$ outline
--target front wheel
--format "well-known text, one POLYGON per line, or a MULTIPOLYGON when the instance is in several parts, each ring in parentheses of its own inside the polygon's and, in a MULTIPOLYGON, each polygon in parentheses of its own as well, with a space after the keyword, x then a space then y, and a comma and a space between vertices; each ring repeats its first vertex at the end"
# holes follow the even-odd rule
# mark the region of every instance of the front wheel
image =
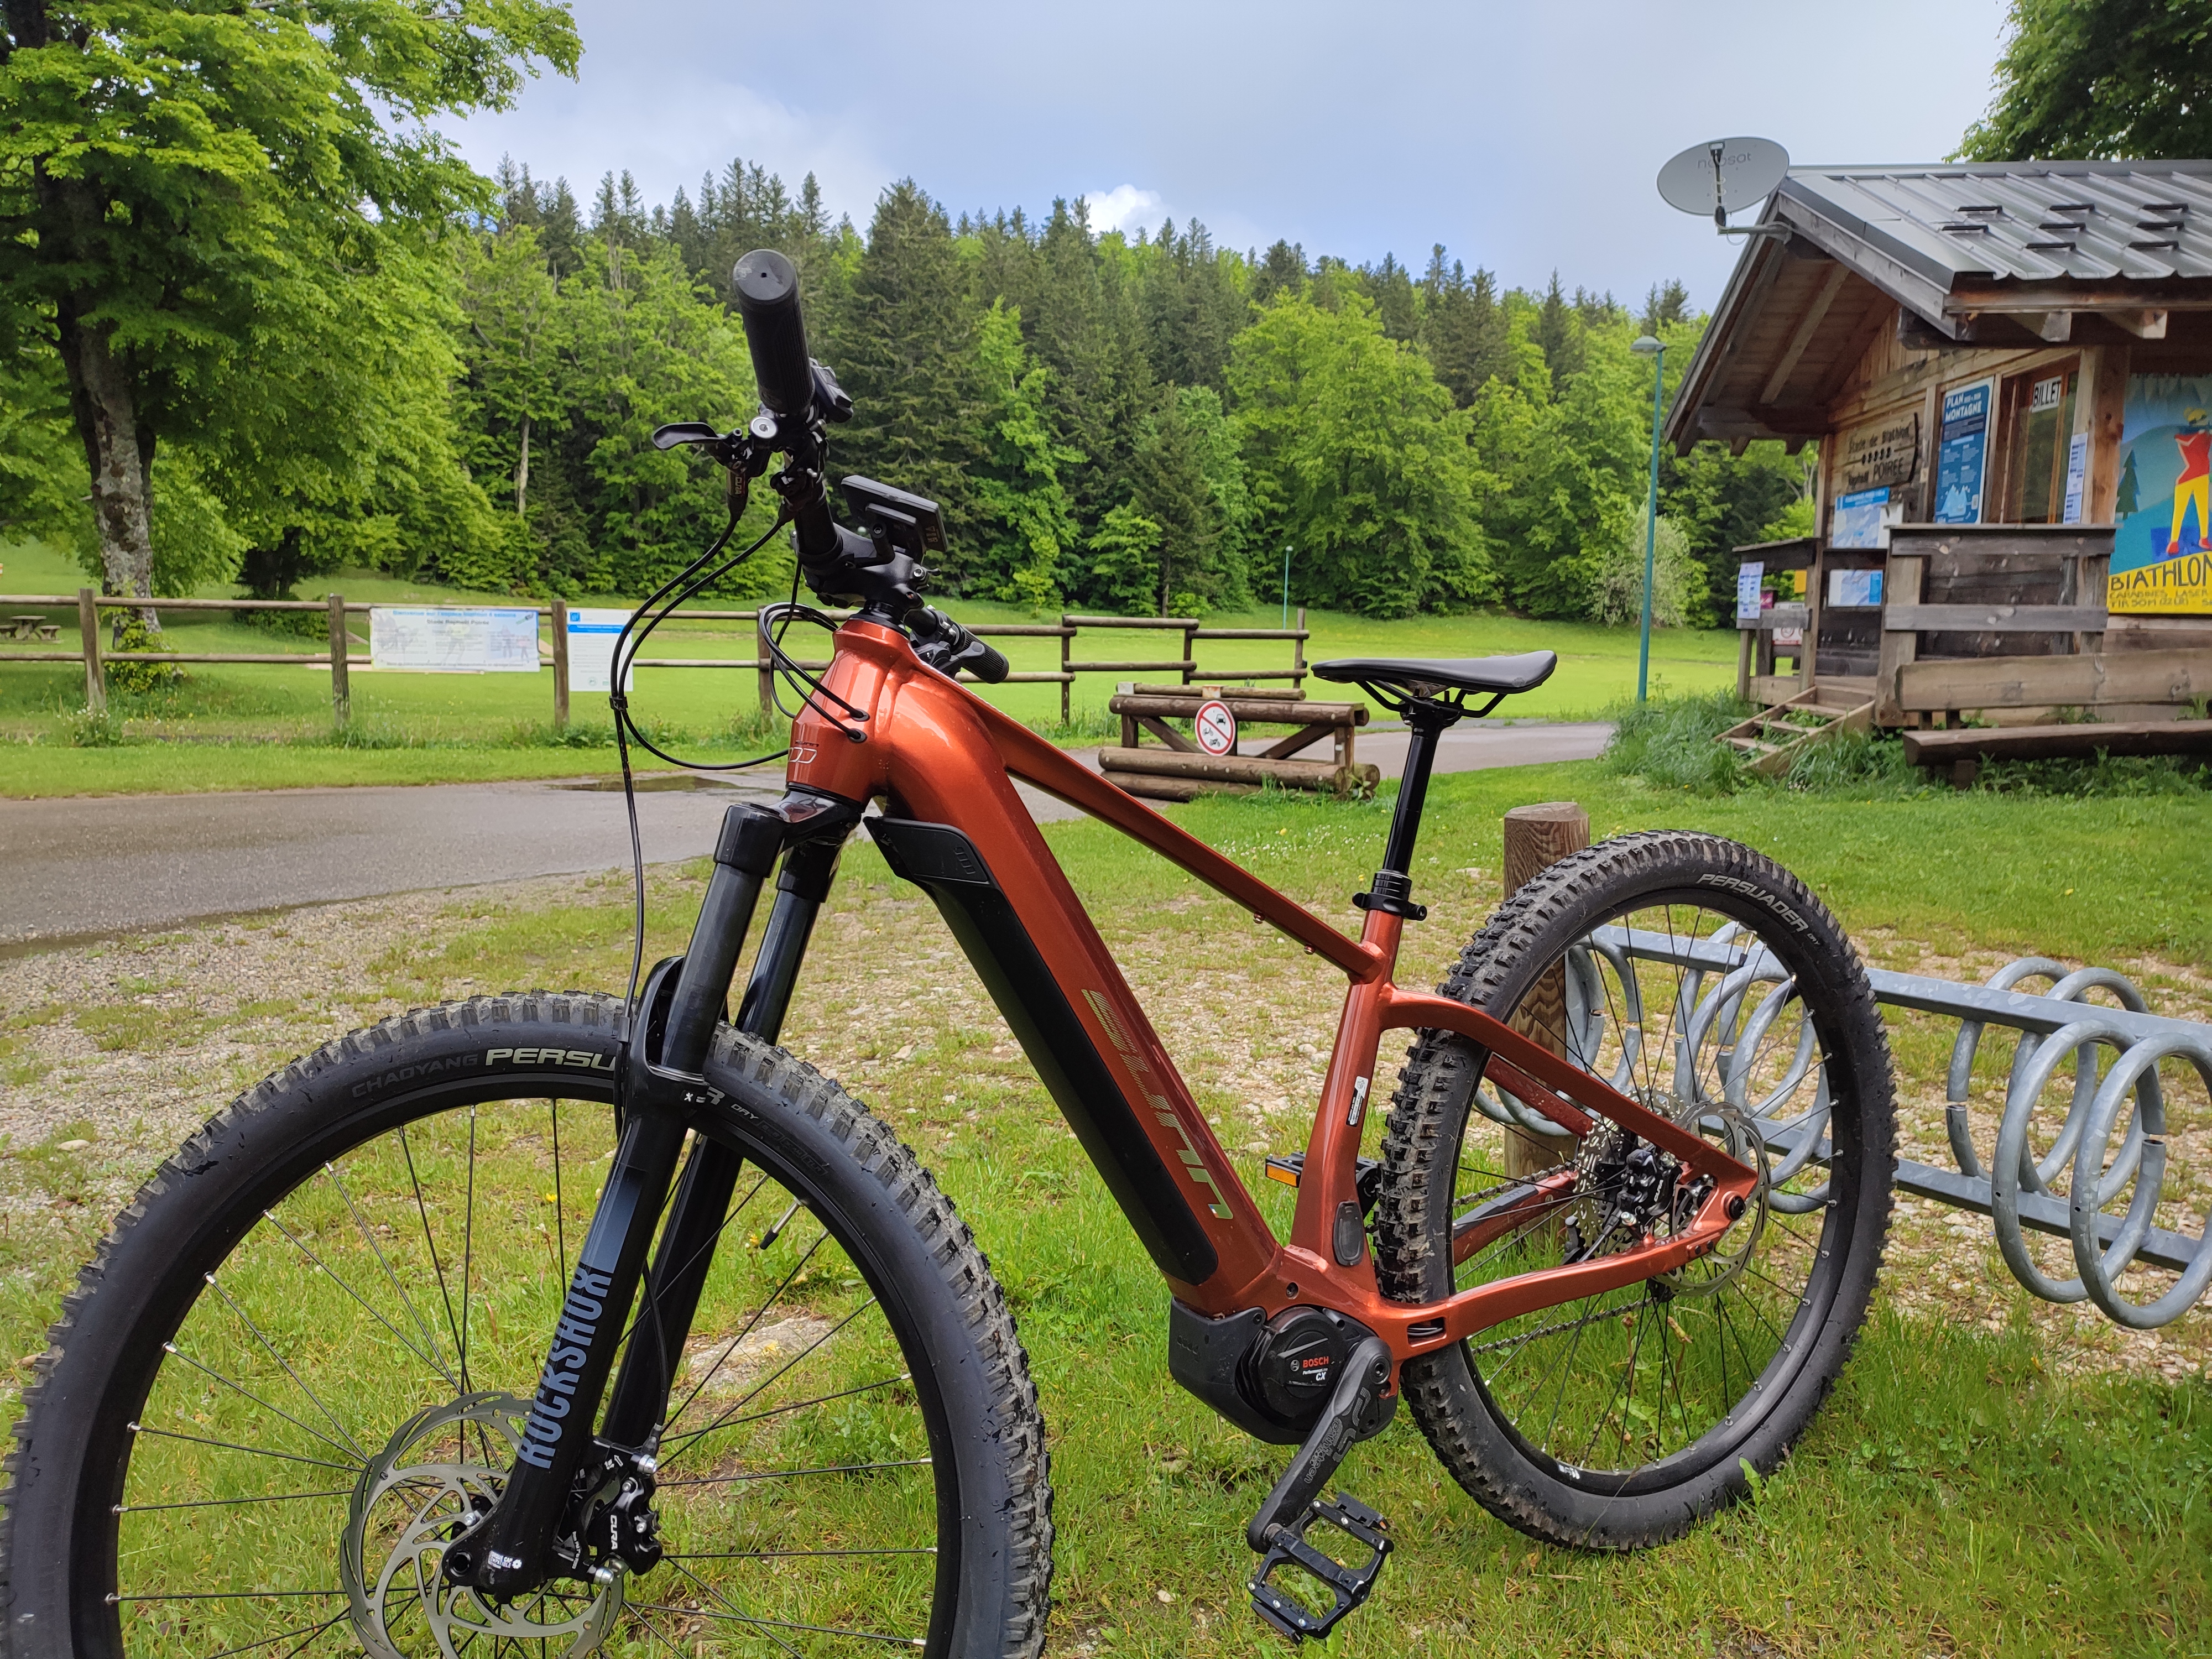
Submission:
MULTIPOLYGON (((1763 1171, 1751 1204, 1711 1251, 1675 1273, 1516 1317, 1403 1367, 1410 1409, 1449 1471, 1493 1514, 1534 1536, 1565 1546, 1624 1550, 1674 1538, 1775 1467, 1832 1389, 1866 1313, 1885 1243, 1895 1157, 1891 1063, 1869 982, 1840 926, 1796 878, 1751 848, 1710 836, 1658 831, 1617 838, 1555 864, 1523 886, 1477 935, 1441 987, 1763 1171)), ((1657 1149, 1601 1120, 1579 1141, 1511 1139, 1549 1124, 1484 1079, 1485 1054, 1462 1038, 1431 1030, 1413 1043, 1388 1122, 1375 1240, 1384 1294, 1414 1302, 1628 1249, 1687 1223, 1698 1200, 1657 1149), (1529 1171, 1547 1151, 1562 1167, 1529 1171)))
POLYGON ((499 1492, 614 1141, 612 1079, 624 1008, 609 998, 540 993, 482 999, 393 1018, 302 1059, 234 1103, 167 1163, 119 1218, 53 1328, 21 1423, 0 1550, 9 1600, 0 1650, 12 1659, 231 1655, 450 1659, 459 1654, 871 1653, 904 1644, 937 1654, 1035 1655, 1042 1646, 1051 1534, 1043 1428, 1013 1323, 987 1263, 951 1204, 890 1130, 828 1080, 781 1051, 723 1030, 706 1075, 722 1097, 698 1128, 744 1158, 658 1449, 662 1564, 647 1575, 557 1582, 508 1605, 446 1587, 437 1567, 444 1544, 499 1492))

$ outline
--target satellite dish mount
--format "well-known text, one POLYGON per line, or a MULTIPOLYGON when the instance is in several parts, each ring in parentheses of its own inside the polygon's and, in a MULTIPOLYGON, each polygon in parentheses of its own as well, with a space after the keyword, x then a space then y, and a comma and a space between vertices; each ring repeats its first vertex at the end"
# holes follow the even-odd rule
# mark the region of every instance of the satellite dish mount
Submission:
POLYGON ((1692 145, 1670 159, 1658 173, 1657 188, 1663 199, 1680 210, 1703 216, 1709 211, 1719 235, 1789 235, 1788 227, 1767 224, 1732 227, 1728 222, 1729 213, 1764 201, 1786 177, 1790 161, 1784 147, 1769 139, 1739 136, 1692 145))

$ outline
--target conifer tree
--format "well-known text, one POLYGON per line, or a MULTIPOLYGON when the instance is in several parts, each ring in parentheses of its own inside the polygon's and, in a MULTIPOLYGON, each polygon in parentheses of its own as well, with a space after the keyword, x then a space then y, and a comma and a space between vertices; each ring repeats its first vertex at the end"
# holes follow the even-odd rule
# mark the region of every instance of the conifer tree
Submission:
POLYGON ((941 566, 957 586, 988 574, 980 543, 983 529, 972 470, 983 459, 989 399, 981 383, 977 356, 980 315, 969 296, 946 215, 908 179, 883 192, 837 321, 833 365, 856 403, 856 418, 834 432, 830 463, 836 477, 854 471, 935 500, 945 515, 951 547, 941 566))

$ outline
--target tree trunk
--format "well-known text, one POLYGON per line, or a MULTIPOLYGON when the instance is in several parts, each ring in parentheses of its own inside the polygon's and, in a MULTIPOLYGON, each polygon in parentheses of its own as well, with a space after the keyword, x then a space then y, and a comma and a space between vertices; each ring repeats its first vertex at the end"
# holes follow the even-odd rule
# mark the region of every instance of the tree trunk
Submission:
POLYGON ((515 475, 515 506, 518 520, 526 518, 526 491, 529 476, 531 423, 526 413, 521 418, 520 425, 520 447, 515 475))
MULTIPOLYGON (((106 327, 64 316, 58 319, 58 333, 70 385, 73 410, 88 459, 93 508, 107 592, 115 594, 151 599, 150 476, 155 434, 140 422, 127 371, 112 352, 106 327)), ((159 630, 159 614, 149 606, 139 612, 149 629, 159 630)))

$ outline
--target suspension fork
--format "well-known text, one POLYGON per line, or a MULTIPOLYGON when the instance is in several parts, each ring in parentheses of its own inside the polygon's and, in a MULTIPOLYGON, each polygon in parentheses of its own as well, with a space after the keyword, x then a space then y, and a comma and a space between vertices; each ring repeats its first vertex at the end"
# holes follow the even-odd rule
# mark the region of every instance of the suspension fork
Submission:
MULTIPOLYGON (((773 808, 745 804, 729 808, 715 851, 714 870, 685 956, 655 970, 626 1042, 618 1087, 625 1110, 611 1169, 580 1254, 513 1466, 496 1504, 443 1553, 445 1577, 502 1601, 587 1565, 577 1540, 559 1536, 586 1459, 595 1454, 593 1426, 675 1170, 692 1108, 708 1103, 703 1068, 762 888, 781 851, 787 866, 744 1004, 746 1029, 771 1038, 779 1029, 838 850, 861 809, 837 798, 794 789, 773 808)), ((607 1442, 618 1448, 647 1445, 656 1431, 741 1160, 697 1138, 657 1258, 637 1340, 629 1346, 609 1414, 607 1442)))

